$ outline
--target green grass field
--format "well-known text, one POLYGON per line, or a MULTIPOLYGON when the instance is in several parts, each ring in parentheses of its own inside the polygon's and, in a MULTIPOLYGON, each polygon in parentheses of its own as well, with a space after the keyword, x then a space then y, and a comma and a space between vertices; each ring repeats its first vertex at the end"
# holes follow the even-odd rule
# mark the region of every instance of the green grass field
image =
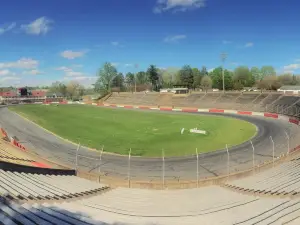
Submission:
POLYGON ((240 120, 218 116, 212 116, 189 114, 162 113, 150 111, 140 111, 106 108, 78 105, 24 105, 16 107, 10 107, 10 109, 64 138, 77 143, 79 140, 82 145, 98 149, 100 149, 103 144, 105 151, 121 154, 128 154, 129 149, 132 148, 132 155, 153 157, 160 156, 163 148, 166 156, 178 156, 195 154, 195 149, 198 148, 198 152, 207 152, 225 148, 226 143, 230 146, 240 144, 251 138, 256 133, 256 127, 250 123, 240 120), (208 131, 208 135, 195 134, 189 133, 189 129, 196 128, 208 131), (185 128, 184 134, 180 134, 181 128, 185 128))

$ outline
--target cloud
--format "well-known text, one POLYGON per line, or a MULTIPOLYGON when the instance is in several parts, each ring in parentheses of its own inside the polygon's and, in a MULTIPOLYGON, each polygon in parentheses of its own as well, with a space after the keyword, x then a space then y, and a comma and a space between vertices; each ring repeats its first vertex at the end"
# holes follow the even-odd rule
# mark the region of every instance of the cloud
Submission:
POLYGON ((210 68, 212 69, 208 69, 208 72, 211 72, 216 69, 214 68, 210 68))
POLYGON ((290 64, 283 67, 284 74, 285 73, 293 73, 296 71, 294 70, 299 70, 300 68, 300 63, 296 63, 294 64, 290 64))
POLYGON ((36 69, 32 69, 34 70, 24 71, 23 74, 34 75, 38 75, 43 74, 43 72, 36 69))
POLYGON ((111 44, 112 45, 116 47, 124 47, 124 45, 123 45, 119 42, 116 41, 112 41, 111 44))
POLYGON ((9 25, 0 27, 0 35, 1 35, 11 30, 16 27, 16 23, 14 22, 10 24, 9 25))
POLYGON ((9 70, 5 69, 6 70, 0 70, 0 76, 14 76, 15 74, 15 73, 9 70))
POLYGON ((232 42, 233 41, 223 40, 222 43, 226 45, 227 44, 231 44, 232 42))
POLYGON ((115 67, 119 66, 121 64, 117 62, 112 62, 111 65, 115 67))
POLYGON ((253 47, 254 45, 254 43, 250 42, 247 43, 243 46, 246 48, 253 47))
POLYGON ((34 60, 30 58, 22 58, 16 61, 10 62, 4 62, 0 63, 0 68, 8 68, 25 69, 33 69, 38 67, 39 63, 37 60, 34 60))
POLYGON ((73 80, 71 81, 76 81, 81 82, 79 83, 85 86, 90 86, 96 82, 97 78, 97 76, 79 76, 77 77, 63 77, 63 81, 68 81, 66 82, 73 80))
POLYGON ((74 64, 72 65, 71 66, 71 67, 80 68, 82 68, 84 66, 80 64, 74 64))
POLYGON ((28 24, 25 24, 21 25, 21 30, 24 30, 27 34, 36 35, 45 34, 49 32, 52 28, 51 26, 53 23, 53 21, 45 17, 41 17, 37 19, 28 24))
POLYGON ((64 76, 67 77, 77 77, 84 76, 86 75, 82 72, 75 71, 71 68, 69 67, 64 66, 56 68, 56 70, 62 71, 64 72, 64 76))
POLYGON ((88 51, 89 50, 78 51, 66 50, 60 53, 60 55, 64 58, 71 59, 80 58, 78 57, 83 57, 88 51))
POLYGON ((135 65, 131 64, 125 64, 125 67, 133 67, 135 65))
POLYGON ((169 36, 164 39, 164 42, 171 43, 176 43, 180 40, 185 39, 188 37, 185 35, 177 35, 173 36, 169 36))
POLYGON ((6 76, 4 77, 0 77, 0 83, 3 85, 7 85, 7 86, 20 84, 21 82, 20 83, 21 78, 20 77, 10 76, 6 76))
POLYGON ((113 45, 114 46, 119 46, 119 42, 114 41, 110 43, 113 45))
POLYGON ((156 6, 154 7, 153 12, 156 13, 163 13, 163 12, 171 10, 173 12, 179 12, 177 11, 185 12, 185 11, 199 8, 207 6, 206 5, 206 0, 157 0, 156 6))

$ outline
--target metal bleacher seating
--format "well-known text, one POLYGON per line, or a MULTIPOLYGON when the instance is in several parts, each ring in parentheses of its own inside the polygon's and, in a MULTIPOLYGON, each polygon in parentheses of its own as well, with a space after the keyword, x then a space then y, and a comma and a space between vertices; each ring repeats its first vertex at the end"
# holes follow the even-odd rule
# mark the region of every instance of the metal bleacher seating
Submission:
POLYGON ((272 195, 279 196, 277 195, 286 196, 293 196, 300 195, 300 176, 299 172, 300 166, 300 158, 298 158, 280 165, 275 168, 270 169, 266 171, 253 175, 253 176, 229 182, 225 186, 231 188, 235 190, 242 191, 247 193, 260 194, 272 195))
POLYGON ((21 200, 38 200, 65 199, 84 196, 85 195, 93 194, 104 190, 109 187, 99 184, 74 176, 64 175, 52 175, 34 174, 21 172, 15 172, 0 170, 0 193, 6 196, 10 199, 21 200))
POLYGON ((33 206, 36 210, 74 213, 79 212, 91 220, 98 221, 102 221, 108 224, 124 224, 147 225, 151 224, 168 225, 196 224, 207 225, 216 225, 221 224, 225 225, 240 224, 246 225, 255 224, 273 224, 278 225, 288 221, 291 224, 299 224, 300 200, 292 200, 285 198, 264 198, 237 193, 218 186, 210 186, 196 189, 174 190, 162 190, 164 191, 121 188, 115 189, 104 194, 72 202, 37 204, 33 206))

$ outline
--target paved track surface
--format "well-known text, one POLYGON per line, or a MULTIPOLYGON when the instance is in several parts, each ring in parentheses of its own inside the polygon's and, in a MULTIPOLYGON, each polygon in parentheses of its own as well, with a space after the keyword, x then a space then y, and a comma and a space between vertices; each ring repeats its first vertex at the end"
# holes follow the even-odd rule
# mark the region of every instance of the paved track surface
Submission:
MULTIPOLYGON (((77 146, 67 142, 49 133, 32 123, 31 123, 4 107, 0 109, 0 123, 8 132, 10 136, 16 136, 22 144, 26 146, 44 158, 64 164, 74 168, 76 151, 77 146)), ((275 143, 275 157, 287 151, 287 141, 285 131, 290 135, 290 148, 295 147, 300 139, 299 128, 284 121, 264 118, 263 117, 222 114, 222 116, 232 117, 245 120, 256 125, 258 129, 258 133, 252 140, 255 147, 255 163, 260 163, 267 160, 272 160, 272 144, 270 138, 271 135, 275 143)), ((165 179, 196 179, 196 156, 187 156, 189 157, 165 158, 165 179)), ((225 149, 217 152, 199 155, 199 178, 218 176, 227 173, 227 154, 225 149)), ((162 174, 162 159, 131 157, 131 176, 133 179, 152 180, 160 179, 162 174)), ((229 149, 230 153, 230 172, 251 168, 252 164, 252 147, 249 141, 243 144, 229 149)), ((109 176, 113 176, 122 178, 126 178, 128 165, 128 157, 107 154, 103 154, 101 162, 101 172, 109 176)), ((82 147, 79 152, 82 157, 78 157, 78 166, 80 170, 86 171, 97 172, 99 167, 99 152, 89 150, 82 147)), ((230 130, 228 132, 239 132, 241 131, 230 130)), ((125 109, 114 109, 117 110, 127 110, 125 109)))

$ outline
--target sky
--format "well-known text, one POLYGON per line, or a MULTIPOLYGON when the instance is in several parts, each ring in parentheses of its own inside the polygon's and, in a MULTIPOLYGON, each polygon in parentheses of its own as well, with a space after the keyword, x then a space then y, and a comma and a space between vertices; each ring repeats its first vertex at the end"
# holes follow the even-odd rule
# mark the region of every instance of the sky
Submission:
POLYGON ((49 1, 33 0, 2 0, 0 11, 0 86, 14 85, 19 86, 49 85, 56 80, 66 82, 70 80, 76 80, 85 85, 89 85, 95 82, 98 69, 106 62, 112 62, 120 72, 135 72, 146 69, 151 63, 160 68, 180 67, 186 64, 200 68, 205 65, 209 70, 222 65, 220 54, 224 51, 227 55, 224 66, 229 69, 244 65, 251 67, 254 66, 273 65, 278 73, 300 73, 300 0, 87 0, 53 0, 49 1))

